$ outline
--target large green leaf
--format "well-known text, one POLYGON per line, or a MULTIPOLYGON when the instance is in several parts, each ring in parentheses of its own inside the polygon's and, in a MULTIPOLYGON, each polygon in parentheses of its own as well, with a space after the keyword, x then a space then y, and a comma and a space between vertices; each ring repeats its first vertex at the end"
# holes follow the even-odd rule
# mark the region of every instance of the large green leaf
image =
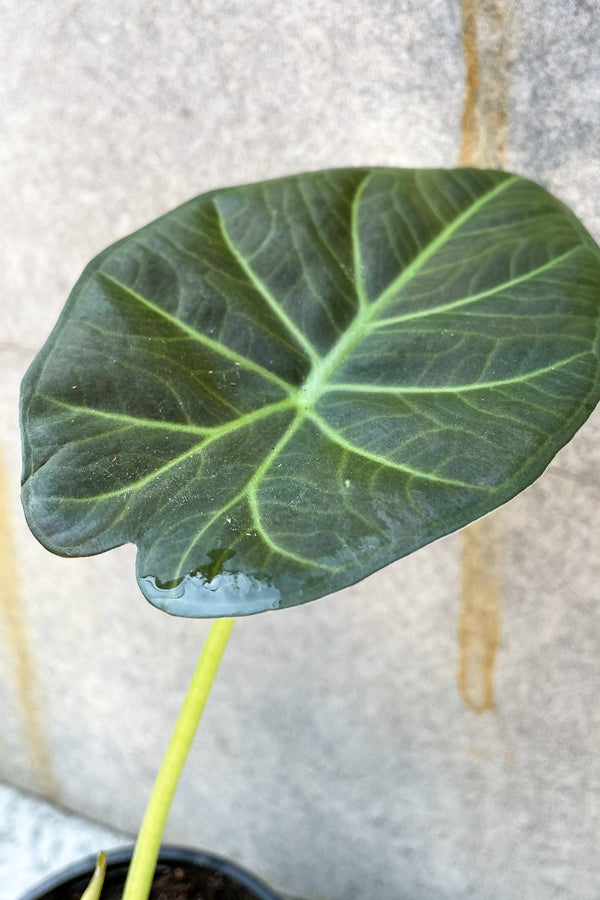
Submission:
POLYGON ((138 544, 138 580, 147 599, 171 613, 194 616, 234 615, 294 605, 335 591, 498 506, 532 482, 586 418, 599 398, 597 325, 599 304, 600 252, 572 213, 537 185, 500 172, 357 169, 314 173, 202 195, 103 252, 84 271, 53 333, 26 376, 23 389, 24 504, 30 527, 47 548, 64 555, 94 554, 128 541, 138 544))

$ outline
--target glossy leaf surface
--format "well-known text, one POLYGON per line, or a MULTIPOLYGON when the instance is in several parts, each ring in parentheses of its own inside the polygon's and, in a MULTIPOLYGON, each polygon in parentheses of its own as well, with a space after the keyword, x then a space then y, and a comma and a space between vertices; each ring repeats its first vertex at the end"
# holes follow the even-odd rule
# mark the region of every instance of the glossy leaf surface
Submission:
POLYGON ((195 616, 236 615, 297 604, 335 591, 498 506, 534 480, 589 414, 599 397, 597 332, 600 276, 599 250, 572 214, 538 185, 500 172, 360 169, 321 172, 215 192, 197 198, 106 250, 85 269, 52 335, 27 374, 23 389, 24 505, 31 529, 50 550, 65 555, 95 554, 128 541, 138 544, 138 581, 149 601, 175 614, 195 616))

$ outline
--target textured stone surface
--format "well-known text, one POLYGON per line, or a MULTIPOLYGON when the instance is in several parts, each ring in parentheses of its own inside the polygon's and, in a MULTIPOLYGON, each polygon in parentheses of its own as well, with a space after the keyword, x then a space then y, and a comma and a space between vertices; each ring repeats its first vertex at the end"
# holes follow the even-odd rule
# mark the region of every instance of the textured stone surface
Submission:
POLYGON ((131 842, 123 836, 79 817, 59 810, 47 803, 21 793, 5 785, 0 785, 0 900, 15 900, 26 890, 36 885, 39 881, 86 856, 96 854, 99 848, 109 850, 131 842))
MULTIPOLYGON (((0 52, 6 63, 0 102, 7 139, 0 144, 4 297, 0 327, 2 453, 11 478, 5 478, 6 520, 11 522, 22 586, 0 584, 0 776, 126 831, 134 830, 207 627, 207 623, 175 621, 150 608, 137 593, 131 547, 103 557, 69 561, 51 557, 28 535, 18 510, 17 384, 33 352, 44 339, 82 267, 98 249, 192 195, 221 185, 339 164, 452 165, 459 159, 465 80, 459 0, 5 3, 0 52)), ((460 583, 460 537, 446 539, 368 579, 364 584, 305 607, 238 622, 170 820, 168 838, 233 856, 273 883, 302 896, 333 900, 596 900, 600 883, 599 579, 600 484, 597 475, 600 416, 597 412, 548 473, 504 512, 501 640, 495 671, 497 710, 477 716, 462 704, 455 681, 460 583)), ((600 79, 595 65, 600 36, 596 2, 492 2, 470 5, 481 18, 480 115, 501 115, 504 100, 485 93, 502 72, 506 120, 496 149, 507 167, 540 180, 574 207, 596 238, 600 237, 600 79)), ((0 830, 0 853, 10 868, 12 831, 0 830)))

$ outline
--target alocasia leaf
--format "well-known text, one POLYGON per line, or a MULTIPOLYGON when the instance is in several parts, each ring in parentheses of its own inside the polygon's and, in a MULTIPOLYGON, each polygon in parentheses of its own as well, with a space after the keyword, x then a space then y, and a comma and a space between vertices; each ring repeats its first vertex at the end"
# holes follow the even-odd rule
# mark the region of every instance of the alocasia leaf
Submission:
POLYGON ((83 272, 52 335, 27 374, 23 387, 24 505, 31 529, 50 550, 63 555, 91 555, 130 541, 138 544, 138 581, 148 600, 171 613, 190 616, 236 615, 298 604, 339 589, 500 505, 533 481, 587 417, 600 396, 597 335, 600 292, 600 252, 573 214, 538 185, 498 171, 356 169, 319 172, 204 194, 102 252, 83 272))

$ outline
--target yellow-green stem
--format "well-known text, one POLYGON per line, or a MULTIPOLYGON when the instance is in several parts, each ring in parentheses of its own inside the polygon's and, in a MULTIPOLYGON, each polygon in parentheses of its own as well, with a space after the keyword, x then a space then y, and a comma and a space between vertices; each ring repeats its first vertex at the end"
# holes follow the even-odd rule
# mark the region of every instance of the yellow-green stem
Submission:
POLYGON ((175 791, 224 651, 234 623, 235 619, 218 619, 213 622, 207 638, 154 785, 137 840, 124 891, 123 900, 148 900, 164 830, 175 791))

